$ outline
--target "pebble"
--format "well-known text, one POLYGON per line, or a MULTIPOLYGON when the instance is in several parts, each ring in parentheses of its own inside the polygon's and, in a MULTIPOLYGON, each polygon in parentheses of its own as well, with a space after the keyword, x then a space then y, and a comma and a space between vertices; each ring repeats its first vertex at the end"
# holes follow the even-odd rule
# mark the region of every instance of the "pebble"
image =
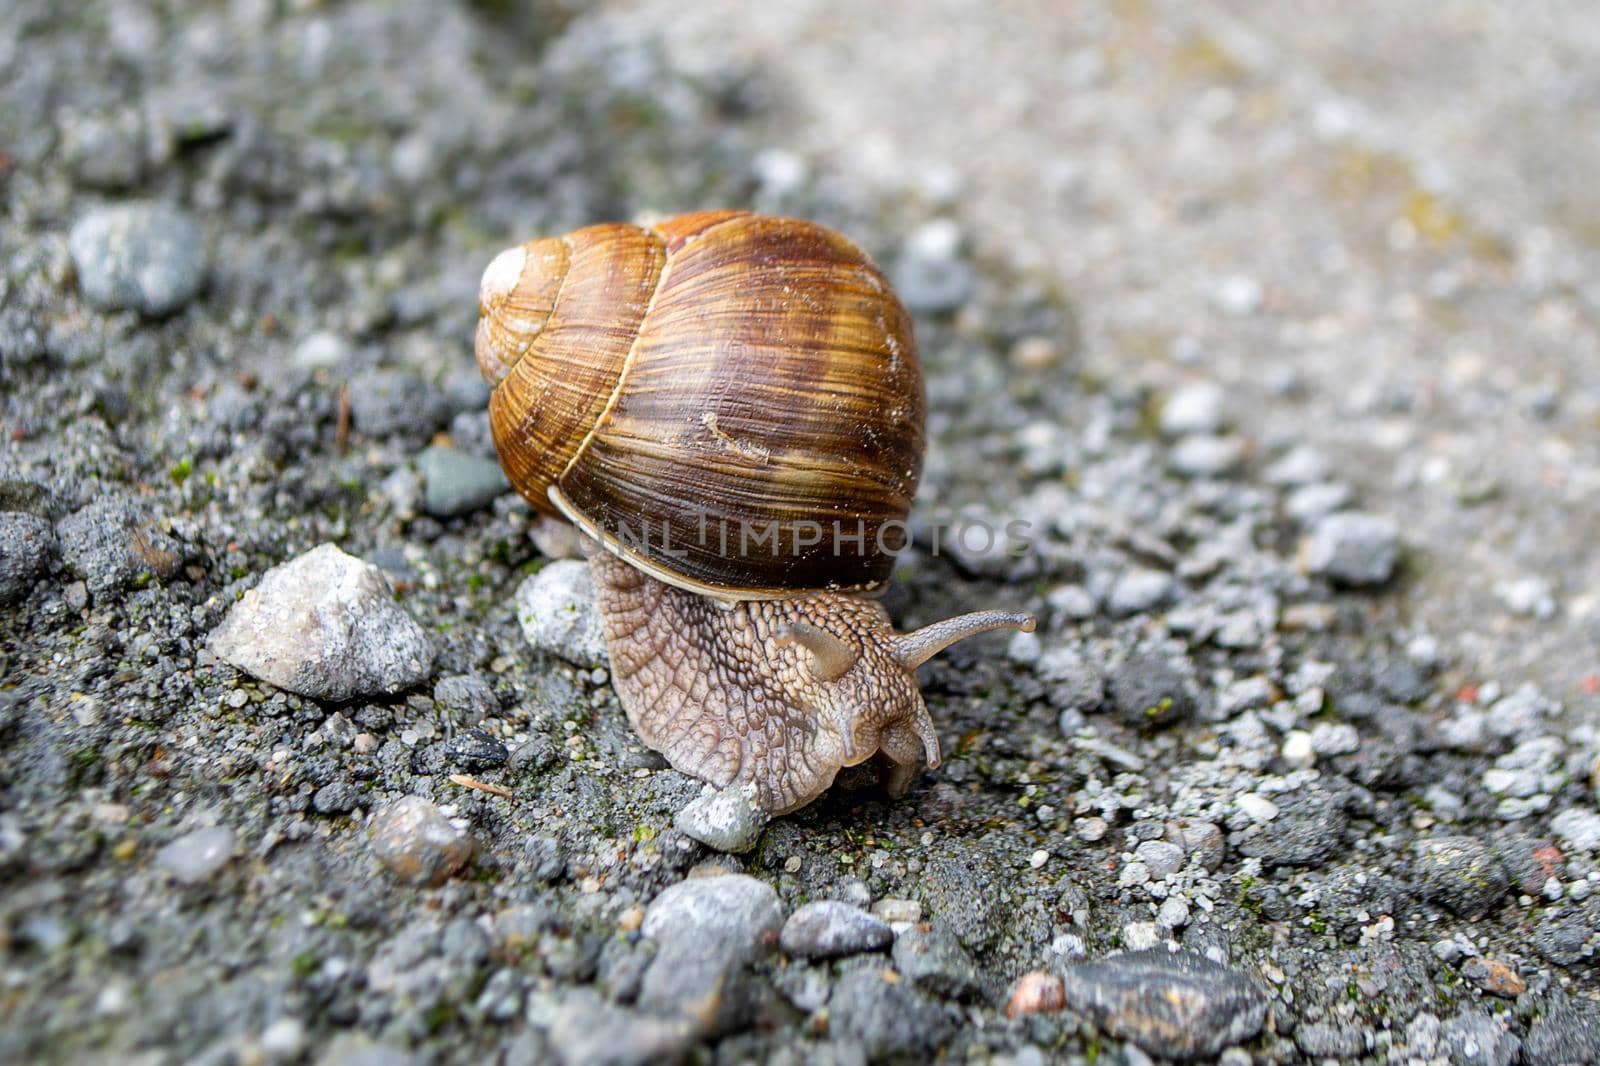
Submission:
POLYGON ((416 462, 423 484, 423 510, 434 517, 449 517, 469 513, 487 505, 511 488, 499 463, 451 448, 431 446, 421 452, 416 462))
POLYGON ((1023 975, 1015 985, 1004 1012, 1009 1019, 1024 1015, 1057 1012, 1065 1007, 1065 995, 1062 979, 1056 975, 1039 971, 1033 971, 1023 975))
POLYGON ((1123 572, 1113 584, 1106 598, 1106 610, 1115 617, 1125 617, 1150 611, 1167 603, 1173 596, 1176 584, 1172 576, 1164 571, 1138 568, 1123 572))
POLYGON ((450 414, 447 397, 431 383, 409 372, 391 369, 372 369, 360 372, 351 378, 348 391, 352 425, 358 433, 375 438, 400 435, 413 439, 428 437, 445 422, 450 414))
POLYGON ((328 815, 345 814, 357 808, 361 803, 361 792, 351 784, 343 781, 336 781, 324 786, 315 793, 312 800, 312 808, 319 813, 328 815))
POLYGON ((1284 502, 1285 513, 1301 527, 1312 527, 1325 517, 1347 506, 1352 498, 1351 490, 1343 484, 1331 483, 1318 483, 1297 488, 1287 496, 1284 502))
POLYGON ((0 516, 0 605, 15 603, 26 597, 40 578, 46 574, 59 548, 55 534, 48 522, 37 516, 20 512, 2 512, 0 516))
POLYGON ((1466 1010, 1445 1021, 1440 1027, 1438 1039, 1438 1051, 1451 1063, 1469 1063, 1473 1066, 1509 1066, 1517 1060, 1522 1043, 1496 1019, 1481 1011, 1466 1010))
POLYGON ((579 560, 556 560, 546 564, 539 572, 526 579, 517 589, 515 599, 517 617, 523 632, 532 647, 583 667, 608 666, 609 658, 592 578, 587 563, 579 560))
POLYGON ((285 1016, 278 1019, 266 1027, 262 1032, 257 1043, 260 1049, 271 1062, 295 1062, 303 1055, 308 1042, 305 1026, 300 1020, 291 1016, 285 1016))
POLYGON ((459 715, 466 725, 475 725, 483 719, 499 714, 500 704, 492 686, 482 678, 472 675, 452 675, 440 679, 433 689, 433 699, 440 707, 459 715))
POLYGON ((1184 928, 1189 922, 1191 911, 1188 901, 1180 896, 1171 896, 1160 904, 1157 916, 1158 923, 1166 930, 1178 930, 1184 928))
POLYGON ((749 1006, 736 997, 741 986, 736 977, 743 967, 770 952, 783 926, 783 910, 775 891, 766 883, 741 873, 689 879, 667 887, 649 905, 640 931, 657 944, 657 954, 645 972, 638 997, 639 1007, 656 1013, 689 1015, 705 1027, 716 1028, 731 1021, 728 1015, 749 1006))
POLYGON ((1600 851, 1600 813, 1580 808, 1570 808, 1555 815, 1550 821, 1550 831, 1566 842, 1573 850, 1587 852, 1600 851))
POLYGON ((1067 619, 1082 620, 1094 617, 1099 608, 1096 599, 1082 584, 1067 584, 1054 589, 1046 596, 1046 601, 1051 609, 1067 619))
POLYGON ((195 884, 208 880, 228 862, 234 854, 236 839, 234 831, 229 827, 217 826, 197 830, 180 837, 161 848, 154 856, 154 865, 185 884, 195 884))
POLYGON ((257 587, 246 592, 209 636, 210 651, 247 674, 287 691, 329 701, 400 692, 426 679, 432 670, 435 652, 426 632, 394 601, 391 585, 379 569, 326 543, 267 572, 257 587))
POLYGON ((976 291, 976 276, 970 265, 959 256, 960 233, 949 220, 934 220, 914 231, 891 272, 893 287, 906 307, 915 313, 943 313, 955 310, 967 302, 976 291))
POLYGON ((1279 815, 1279 806, 1271 800, 1257 793, 1241 793, 1235 800, 1237 806, 1247 817, 1259 823, 1270 822, 1279 815))
POLYGON ((1185 818, 1168 822, 1164 834, 1166 839, 1184 848, 1187 855, 1208 871, 1215 871, 1221 866, 1226 856, 1226 839, 1220 827, 1213 823, 1185 818))
POLYGON ((759 804, 754 784, 736 788, 718 789, 712 786, 705 787, 699 796, 677 812, 673 823, 677 830, 707 846, 725 853, 744 853, 754 848, 771 817, 759 804))
POLYGON ((1423 840, 1417 845, 1418 858, 1415 871, 1422 896, 1464 918, 1475 919, 1484 916, 1502 900, 1509 890, 1509 883, 1500 863, 1487 846, 1475 838, 1467 836, 1445 836, 1423 840))
POLYGON ((550 1048, 563 1066, 646 1066, 651 1063, 678 1061, 696 1039, 696 1029, 689 1018, 665 1018, 607 1003, 589 989, 581 989, 569 995, 557 1010, 548 1030, 550 1048))
POLYGON ((1267 466, 1263 473, 1264 480, 1271 484, 1288 487, 1308 486, 1325 480, 1330 472, 1330 465, 1322 453, 1307 445, 1301 445, 1294 448, 1267 466))
POLYGON ((178 310, 195 296, 204 281, 206 266, 203 238, 197 223, 189 213, 162 203, 132 203, 94 209, 73 225, 68 238, 68 249, 84 296, 101 311, 134 310, 148 317, 160 317, 178 310))
POLYGON ((1355 727, 1347 723, 1337 722, 1324 722, 1314 726, 1310 733, 1310 739, 1313 750, 1320 756, 1335 756, 1353 753, 1359 750, 1361 745, 1360 737, 1355 727))
POLYGON ((1386 583, 1394 574, 1399 557, 1399 535, 1397 526, 1391 518, 1358 512, 1338 512, 1319 520, 1302 546, 1302 561, 1309 572, 1347 586, 1371 586, 1386 583))
POLYGON ((1462 975, 1490 994, 1513 999, 1527 990, 1527 983, 1511 966, 1499 960, 1475 955, 1462 964, 1462 975))
POLYGON ((892 957, 895 969, 915 986, 942 998, 965 1001, 979 998, 983 992, 983 985, 976 966, 957 936, 944 925, 936 923, 928 926, 915 926, 901 933, 894 942, 892 957))
POLYGON ((1168 465, 1177 474, 1190 477, 1203 478, 1221 477, 1234 471, 1243 461, 1247 452, 1246 442, 1240 438, 1203 435, 1190 435, 1179 440, 1168 454, 1168 465))
POLYGON ((476 846, 471 836, 453 825, 433 802, 419 796, 405 796, 383 807, 373 817, 370 830, 370 847, 379 862, 402 881, 432 887, 440 884, 462 868, 472 857, 476 846))
POLYGON ((1522 1066, 1559 1066, 1563 1064, 1600 1062, 1600 1009, 1591 1001, 1583 1000, 1573 1003, 1562 993, 1557 991, 1549 995, 1543 1014, 1531 1026, 1522 1047, 1522 1066))
POLYGON ((471 773, 504 767, 509 758, 509 752, 501 741, 481 729, 469 729, 458 733, 444 744, 444 755, 447 763, 456 769, 471 773))
POLYGON ((1115 1038, 1129 1040, 1151 1055, 1185 1061, 1216 1056, 1222 1049, 1251 1039, 1261 1030, 1269 1001, 1259 987, 1240 973, 1193 952, 1154 948, 1067 967, 1063 977, 1066 1004, 1115 1038))
POLYGON ((348 365, 352 355, 352 348, 349 341, 339 334, 329 331, 317 331, 308 335, 296 346, 293 358, 294 364, 304 370, 339 369, 348 365))
POLYGON ((1186 861, 1185 850, 1176 844, 1162 840, 1148 840, 1140 843, 1134 851, 1136 859, 1146 865, 1154 879, 1163 880, 1180 870, 1186 861))
POLYGON ((872 904, 871 913, 886 922, 894 924, 914 924, 922 920, 922 906, 920 901, 885 897, 872 904))
POLYGON ((1180 437, 1193 434, 1215 434, 1223 427, 1225 394, 1220 386, 1208 381, 1184 386, 1172 392, 1160 408, 1159 423, 1161 432, 1168 437, 1180 437))
POLYGON ((1548 580, 1536 576, 1517 580, 1497 583, 1494 590, 1497 597, 1507 610, 1514 614, 1539 620, 1548 620, 1556 615, 1557 603, 1552 585, 1548 580))
POLYGON ((1162 928, 1155 922, 1145 921, 1127 923, 1120 932, 1120 943, 1125 951, 1139 951, 1151 949, 1162 943, 1165 938, 1162 928))
POLYGON ((61 521, 57 527, 63 557, 68 566, 86 581, 89 590, 97 595, 118 592, 151 577, 165 582, 177 576, 183 563, 183 553, 180 545, 160 530, 155 522, 137 504, 112 497, 102 497, 61 521))
POLYGON ((829 1031, 859 1044, 868 1061, 932 1061, 936 1050, 943 1046, 952 1034, 953 1024, 945 1011, 922 995, 917 989, 889 973, 873 969, 860 969, 848 973, 839 980, 829 1001, 829 1031))
POLYGON ((84 187, 105 190, 122 190, 137 184, 144 171, 146 134, 141 116, 137 110, 129 109, 113 115, 74 117, 62 123, 62 154, 76 181, 84 187))
POLYGON ((1159 727, 1186 718, 1193 709, 1193 700, 1189 693, 1186 674, 1167 656, 1154 653, 1142 653, 1131 658, 1111 672, 1107 687, 1113 704, 1124 722, 1133 727, 1147 729, 1159 727))
POLYGON ((1295 1043, 1301 1051, 1311 1058, 1346 1061, 1358 1059, 1367 1049, 1367 1039, 1365 1031, 1355 1024, 1327 1021, 1321 1021, 1299 1026, 1294 1030, 1295 1043))
POLYGON ((813 959, 838 957, 888 949, 894 941, 894 932, 888 924, 859 908, 834 900, 821 900, 806 904, 795 911, 785 923, 780 935, 780 946, 784 953, 794 957, 813 959))
POLYGON ((1313 745, 1311 735, 1303 730, 1292 730, 1285 735, 1281 750, 1282 759, 1291 767, 1297 769, 1307 769, 1316 763, 1316 751, 1313 745))

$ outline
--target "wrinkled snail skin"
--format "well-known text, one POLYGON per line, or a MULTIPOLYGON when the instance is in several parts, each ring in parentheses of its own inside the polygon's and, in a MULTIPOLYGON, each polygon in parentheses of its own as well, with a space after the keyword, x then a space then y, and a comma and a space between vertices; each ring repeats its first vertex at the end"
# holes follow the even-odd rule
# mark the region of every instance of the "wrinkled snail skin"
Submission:
POLYGON ((879 603, 858 594, 884 586, 900 548, 925 449, 923 382, 908 315, 876 267, 849 240, 815 223, 736 212, 702 212, 643 227, 608 223, 526 243, 497 255, 483 275, 475 356, 491 390, 490 422, 499 458, 513 486, 541 514, 569 519, 583 533, 611 657, 613 686, 635 732, 677 769, 720 786, 754 784, 759 804, 772 815, 793 811, 824 793, 841 768, 878 758, 889 793, 902 795, 922 767, 939 765, 939 740, 915 680, 916 667, 954 642, 996 628, 1034 628, 1027 614, 987 610, 898 635, 879 603), (755 551, 737 539, 755 533, 755 551))
POLYGON ((726 609, 704 597, 658 582, 585 540, 611 658, 612 683, 636 733, 676 769, 721 787, 754 783, 761 808, 779 815, 809 804, 830 786, 839 770, 877 756, 883 764, 885 786, 892 797, 903 794, 922 767, 938 767, 941 746, 914 676, 918 666, 951 643, 995 628, 1032 628, 1032 618, 1013 612, 984 612, 938 623, 914 634, 897 635, 879 602, 825 591, 784 599, 745 601, 726 609))

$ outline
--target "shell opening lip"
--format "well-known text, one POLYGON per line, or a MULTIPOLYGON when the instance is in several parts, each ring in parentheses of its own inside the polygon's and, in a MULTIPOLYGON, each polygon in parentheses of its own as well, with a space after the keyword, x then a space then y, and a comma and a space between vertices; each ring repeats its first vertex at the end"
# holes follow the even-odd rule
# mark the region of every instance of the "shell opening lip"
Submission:
MULTIPOLYGON (((633 550, 616 536, 607 532, 582 514, 555 484, 547 489, 547 496, 558 512, 574 524, 581 534, 597 544, 603 549, 649 576, 664 583, 706 597, 728 610, 743 601, 791 598, 815 590, 772 587, 740 588, 712 585, 685 577, 633 550)), ((877 589, 879 584, 824 590, 844 594, 869 594, 877 589)))

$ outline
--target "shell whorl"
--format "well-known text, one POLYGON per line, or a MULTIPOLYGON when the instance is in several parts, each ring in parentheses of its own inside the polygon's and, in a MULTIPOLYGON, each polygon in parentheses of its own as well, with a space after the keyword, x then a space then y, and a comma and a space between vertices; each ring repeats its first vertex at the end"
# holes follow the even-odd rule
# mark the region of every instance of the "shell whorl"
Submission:
POLYGON ((480 369, 494 387, 489 408, 496 446, 511 483, 540 512, 562 514, 606 538, 611 550, 679 587, 731 599, 784 595, 803 589, 874 587, 887 579, 922 467, 925 399, 909 318, 877 268, 844 237, 810 222, 733 212, 707 212, 668 219, 649 228, 609 223, 522 245, 498 255, 483 275, 476 349, 480 369))

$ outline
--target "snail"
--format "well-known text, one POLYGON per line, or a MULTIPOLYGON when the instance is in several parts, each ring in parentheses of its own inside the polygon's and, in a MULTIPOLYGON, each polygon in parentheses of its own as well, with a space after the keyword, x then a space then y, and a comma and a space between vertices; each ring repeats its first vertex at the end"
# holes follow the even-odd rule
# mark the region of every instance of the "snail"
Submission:
POLYGON ((874 264, 844 236, 813 222, 723 210, 677 216, 650 226, 602 224, 512 247, 495 257, 482 276, 474 354, 490 389, 489 412, 496 452, 512 486, 542 515, 569 520, 584 537, 619 701, 636 733, 676 769, 721 787, 752 785, 758 804, 771 816, 796 810, 824 793, 841 768, 879 757, 888 793, 901 796, 922 767, 940 764, 940 743, 914 677, 918 666, 960 639, 999 628, 1033 629, 1030 615, 982 610, 899 635, 873 594, 884 586, 900 549, 925 450, 923 381, 908 314, 874 264))

